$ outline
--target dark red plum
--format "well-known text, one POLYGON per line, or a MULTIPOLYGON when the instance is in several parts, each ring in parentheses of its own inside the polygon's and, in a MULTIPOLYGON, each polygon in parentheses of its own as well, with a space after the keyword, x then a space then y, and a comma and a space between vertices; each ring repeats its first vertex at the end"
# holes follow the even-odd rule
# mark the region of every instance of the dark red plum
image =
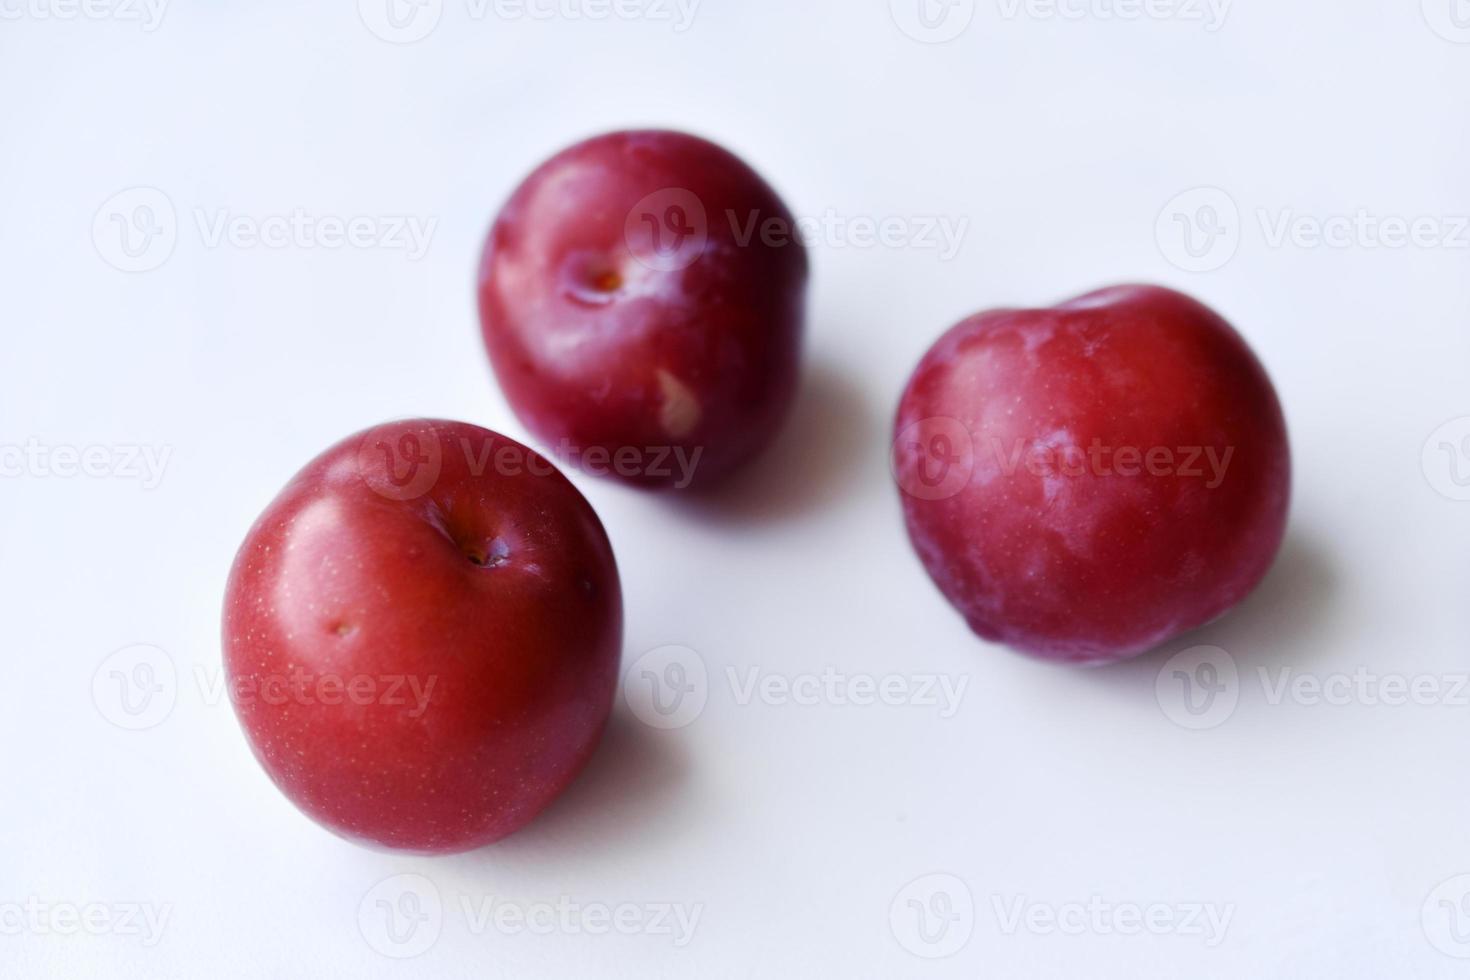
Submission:
POLYGON ((223 623, 224 659, 231 698, 254 753, 272 780, 307 815, 343 837, 377 846, 420 852, 459 852, 493 842, 527 824, 572 781, 592 753, 607 722, 617 681, 623 606, 614 556, 600 522, 580 493, 543 458, 510 439, 465 423, 415 420, 380 426, 331 447, 299 473, 261 515, 239 550, 228 582, 223 623))
POLYGON ((512 195, 488 234, 479 276, 479 306, 483 335, 496 376, 514 412, 550 453, 589 472, 656 489, 711 485, 759 453, 772 441, 789 411, 798 382, 809 261, 790 212, 762 178, 733 154, 703 139, 668 131, 617 132, 574 145, 536 169, 512 195))
POLYGON ((911 541, 934 582, 980 636, 1046 659, 1081 664, 1100 664, 1133 657, 1220 616, 1242 601, 1266 574, 1283 539, 1289 503, 1290 459, 1283 413, 1267 373, 1239 334, 1219 316, 1190 297, 1158 287, 1124 286, 1101 290, 1049 309, 1000 309, 970 317, 946 333, 921 360, 902 398, 895 426, 894 466, 911 541))

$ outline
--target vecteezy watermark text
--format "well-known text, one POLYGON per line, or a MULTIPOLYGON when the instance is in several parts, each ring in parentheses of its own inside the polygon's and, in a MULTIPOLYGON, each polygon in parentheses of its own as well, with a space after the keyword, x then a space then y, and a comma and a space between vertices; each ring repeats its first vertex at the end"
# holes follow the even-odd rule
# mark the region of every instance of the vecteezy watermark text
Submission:
POLYGON ((544 479, 558 472, 552 459, 594 475, 665 481, 675 489, 685 489, 692 483, 704 451, 702 446, 668 445, 642 446, 582 446, 565 438, 542 454, 500 436, 477 438, 444 436, 431 422, 389 423, 365 432, 359 440, 357 458, 359 475, 372 490, 392 500, 414 500, 432 491, 444 470, 446 454, 461 454, 467 472, 476 477, 491 474, 507 477, 531 476, 544 479))
POLYGON ((407 717, 418 719, 426 712, 438 680, 436 675, 365 674, 313 673, 294 667, 285 672, 236 677, 228 682, 230 699, 239 706, 257 702, 270 706, 292 705, 333 707, 347 705, 362 707, 374 705, 405 708, 407 717))
MULTIPOLYGON (((547 457, 592 475, 631 478, 671 479, 673 489, 685 489, 691 484, 705 447, 661 446, 633 447, 580 446, 565 438, 552 446, 543 448, 547 457)), ((536 476, 545 476, 550 469, 546 460, 503 446, 493 450, 486 444, 477 449, 464 440, 460 440, 472 471, 477 474, 492 471, 503 476, 517 476, 524 472, 536 476)))
MULTIPOLYGON (((1397 251, 1470 251, 1470 214, 1394 214, 1363 207, 1331 213, 1307 213, 1292 207, 1257 207, 1252 213, 1262 243, 1267 249, 1397 251)), ((1210 272, 1222 268, 1234 258, 1246 238, 1249 223, 1243 220, 1240 206, 1232 195, 1218 187, 1198 187, 1176 195, 1161 211, 1155 225, 1156 242, 1163 256, 1176 267, 1193 272, 1210 272)))
POLYGON ((211 249, 225 245, 238 249, 262 247, 269 249, 377 249, 403 252, 410 262, 420 260, 427 252, 438 223, 438 218, 404 214, 343 216, 313 214, 299 207, 289 212, 261 216, 237 213, 227 208, 208 209, 195 208, 192 213, 202 244, 211 249))
MULTIPOLYGON (((1234 0, 993 0, 996 11, 1002 21, 1063 22, 1099 21, 1106 22, 1171 22, 1202 26, 1206 32, 1217 32, 1225 25, 1234 0)), ((975 0, 889 0, 890 15, 903 34, 923 43, 940 44, 955 40, 967 31, 976 18, 980 4, 975 0)))
POLYGON ((1219 31, 1225 25, 1234 0, 996 0, 1002 16, 1005 20, 1118 21, 1171 21, 1198 24, 1208 33, 1219 31))
POLYGON ((545 900, 523 900, 494 895, 461 893, 454 902, 447 904, 436 883, 421 874, 400 874, 377 883, 365 893, 358 907, 358 929, 369 946, 383 956, 402 960, 424 954, 438 941, 451 910, 457 913, 466 931, 477 937, 492 933, 507 936, 603 936, 612 935, 653 937, 681 949, 692 943, 705 910, 704 903, 653 901, 591 901, 564 894, 545 900))
MULTIPOLYGON (((371 250, 402 253, 410 261, 418 261, 427 254, 438 226, 438 217, 399 213, 337 215, 301 207, 265 213, 245 212, 229 207, 200 207, 190 209, 192 229, 200 245, 206 249, 267 250, 371 250)), ((123 272, 146 272, 161 267, 174 253, 182 229, 177 210, 171 197, 157 188, 142 186, 122 190, 103 203, 94 216, 92 228, 93 243, 104 261, 123 272)))
POLYGON ((83 934, 94 936, 107 935, 138 938, 142 946, 150 948, 160 943, 173 910, 172 903, 122 902, 93 902, 47 901, 35 895, 23 901, 0 901, 0 936, 17 936, 25 934, 69 936, 83 934))
MULTIPOLYGON (((312 672, 296 665, 283 671, 228 677, 220 667, 196 664, 183 681, 172 655, 151 644, 136 644, 115 651, 102 661, 92 675, 92 699, 101 716, 117 727, 134 732, 157 727, 169 718, 184 691, 209 708, 222 704, 226 697, 236 705, 263 704, 274 708, 284 705, 363 708, 376 705, 418 719, 430 710, 439 678, 435 675, 312 672)), ((351 639, 352 627, 340 623, 331 631, 342 640, 351 639)))
POLYGON ((1247 679, 1253 679, 1263 704, 1273 708, 1289 705, 1308 709, 1358 707, 1380 709, 1417 708, 1470 709, 1470 673, 1410 673, 1384 672, 1362 665, 1346 671, 1307 672, 1286 666, 1260 666, 1252 673, 1242 674, 1233 655, 1220 647, 1197 646, 1176 654, 1161 668, 1156 679, 1156 698, 1165 715, 1179 726, 1195 730, 1217 729, 1233 716, 1247 688, 1247 679))
MULTIPOLYGON (((842 670, 831 666, 812 672, 773 672, 758 666, 743 667, 727 666, 722 677, 730 702, 739 708, 758 704, 773 708, 910 709, 933 711, 940 719, 951 719, 958 713, 969 688, 970 676, 925 673, 876 675, 842 670)), ((710 674, 701 655, 687 646, 669 645, 650 650, 632 663, 624 673, 623 690, 625 700, 637 718, 652 727, 665 730, 687 727, 702 714, 712 695, 710 674)))
POLYGON ((970 218, 939 215, 902 216, 845 216, 830 208, 818 216, 785 217, 765 215, 757 211, 743 215, 728 209, 726 215, 735 243, 744 249, 756 241, 769 248, 781 248, 797 243, 807 247, 870 249, 908 249, 937 252, 940 261, 950 261, 960 252, 971 223, 970 218))
POLYGON ((845 215, 830 207, 819 215, 792 216, 761 211, 728 209, 712 218, 703 200, 689 189, 672 187, 656 191, 639 200, 625 217, 624 237, 629 253, 643 265, 659 272, 680 271, 699 261, 717 242, 725 247, 778 249, 797 247, 843 249, 909 249, 936 253, 941 261, 950 261, 960 252, 971 225, 970 218, 939 215, 845 215))
POLYGON ((79 478, 128 480, 137 482, 145 490, 155 490, 162 482, 174 447, 135 444, 49 445, 32 438, 21 444, 0 444, 0 478, 69 479, 79 478))
POLYGON ((1013 896, 992 895, 991 903, 1000 931, 1006 935, 1014 935, 1022 931, 1041 936, 1059 935, 1068 936, 1094 935, 1099 936, 1173 936, 1201 939, 1206 947, 1214 948, 1224 941, 1236 910, 1234 904, 1184 903, 1110 901, 1100 896, 1092 896, 1084 901, 1053 903, 1035 901, 1023 895, 1013 896))
MULTIPOLYGON (((552 21, 585 22, 634 21, 668 24, 675 33, 685 33, 692 27, 702 0, 461 0, 465 17, 474 23, 494 19, 501 22, 545 22, 552 21)), ((363 25, 379 39, 394 44, 411 44, 425 39, 438 28, 446 9, 446 0, 358 0, 358 9, 363 25)))
POLYGON ((1235 450, 1231 445, 1221 450, 1213 446, 1110 446, 1095 437, 1085 449, 1068 441, 1012 440, 1008 443, 992 437, 988 441, 993 460, 998 462, 1001 475, 1011 477, 1021 470, 1041 479, 1122 476, 1178 477, 1202 480, 1207 489, 1216 489, 1223 483, 1235 450))
MULTIPOLYGON (((1025 932, 1037 936, 1171 936, 1199 941, 1212 949, 1224 942, 1237 908, 1233 904, 1161 901, 1140 902, 1111 900, 1097 894, 1075 901, 1045 902, 1024 895, 991 894, 989 904, 997 931, 1006 937, 1025 932)), ((920 876, 899 889, 889 905, 890 931, 907 952, 927 960, 954 956, 968 944, 976 928, 979 910, 969 883, 954 875, 939 873, 920 876)))
POLYGON ((108 21, 122 23, 138 23, 144 33, 152 33, 161 25, 169 0, 0 0, 0 21, 18 21, 29 20, 41 22, 108 21))
POLYGON ((1062 431, 1035 438, 977 437, 965 423, 952 417, 929 417, 905 426, 895 440, 892 464, 898 484, 908 495, 925 500, 948 499, 972 484, 1025 476, 1041 481, 1145 477, 1197 481, 1207 490, 1215 490, 1224 484, 1236 452, 1235 446, 1180 445, 1176 446, 1111 444, 1096 436, 1083 445, 1072 434, 1062 431))

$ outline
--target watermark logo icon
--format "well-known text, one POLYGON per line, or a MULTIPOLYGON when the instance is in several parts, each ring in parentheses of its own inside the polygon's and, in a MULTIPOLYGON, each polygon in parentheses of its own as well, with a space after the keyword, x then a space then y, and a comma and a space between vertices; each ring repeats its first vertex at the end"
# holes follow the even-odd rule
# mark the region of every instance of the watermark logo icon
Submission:
POLYGON ((976 14, 976 0, 890 0, 890 11, 894 21, 902 32, 916 41, 932 44, 945 43, 959 37, 969 28, 976 14))
POLYGON ((158 268, 170 258, 177 244, 178 232, 177 216, 171 199, 162 191, 152 187, 140 186, 120 191, 103 203, 95 214, 92 229, 93 242, 100 256, 112 267, 125 272, 145 272, 158 268))
POLYGON ((625 221, 624 238, 629 251, 644 266, 659 272, 673 272, 688 268, 701 258, 707 246, 709 235, 708 215, 701 199, 691 191, 681 188, 666 188, 644 197, 630 210, 625 221))
POLYGON ((1165 715, 1176 724, 1189 730, 1204 730, 1216 728, 1228 721, 1238 706, 1241 690, 1238 667, 1233 657, 1224 649, 1213 646, 1196 646, 1175 655, 1161 669, 1156 679, 1156 698, 1165 715))
POLYGON ((890 929, 898 943, 911 954, 926 959, 940 959, 955 955, 967 945, 973 934, 975 923, 975 908, 973 896, 967 884, 957 876, 939 873, 922 876, 903 887, 892 900, 889 912, 890 929))
POLYGON ((438 431, 427 422, 405 427, 402 423, 388 423, 369 430, 359 440, 357 455, 358 471, 364 482, 375 492, 388 499, 402 501, 417 499, 428 493, 436 484, 442 472, 443 452, 438 431))
POLYGON ((975 465, 974 441, 971 432, 960 420, 949 417, 931 417, 920 420, 905 427, 896 438, 891 462, 893 474, 901 489, 910 496, 927 501, 947 499, 959 493, 969 484, 975 465))
POLYGON ((116 651, 108 656, 95 671, 92 680, 92 694, 95 705, 106 720, 120 728, 131 731, 141 731, 156 727, 168 718, 175 706, 178 695, 178 680, 176 667, 170 655, 158 647, 146 644, 136 644, 116 651))
POLYGON ((1447 880, 1434 889, 1427 898, 1421 912, 1422 925, 1427 939, 1440 953, 1458 959, 1470 959, 1470 874, 1463 874, 1447 880))
POLYGON ((1241 217, 1237 203, 1226 191, 1215 187, 1198 187, 1177 195, 1166 205, 1157 218, 1155 230, 1156 241, 1161 252, 1170 263, 1186 272, 1208 272, 1220 269, 1233 259, 1238 250, 1242 235, 1241 217))
POLYGON ((1470 417, 1462 417, 1450 421, 1439 427, 1430 437, 1423 448, 1422 465, 1425 476, 1432 488, 1443 496, 1455 501, 1470 501, 1470 417))
POLYGON ((365 894, 359 905, 358 922, 360 932, 369 946, 381 955, 396 959, 408 959, 422 955, 434 946, 441 934, 444 916, 441 896, 436 886, 425 876, 414 874, 400 874, 381 881, 365 894))
POLYGON ((395 44, 410 44, 422 40, 435 30, 443 14, 443 0, 358 0, 359 15, 364 25, 376 36, 385 41, 395 44))
POLYGON ((1446 40, 1460 44, 1470 44, 1470 0, 1421 0, 1423 15, 1430 28, 1438 35, 1446 40))
POLYGON ((647 652, 631 665, 625 673, 623 681, 624 697, 629 707, 642 722, 656 729, 671 730, 687 727, 701 715, 707 705, 709 694, 708 672, 702 657, 693 649, 677 645, 667 645, 647 652))

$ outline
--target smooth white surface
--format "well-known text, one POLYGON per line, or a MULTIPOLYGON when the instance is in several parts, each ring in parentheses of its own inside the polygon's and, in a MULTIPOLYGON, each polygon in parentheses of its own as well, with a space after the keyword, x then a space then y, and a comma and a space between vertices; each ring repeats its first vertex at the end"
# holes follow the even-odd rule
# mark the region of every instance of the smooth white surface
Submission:
POLYGON ((105 447, 109 477, 61 476, 7 447, 0 494, 0 588, 6 613, 0 716, 7 786, 0 807, 0 975, 7 977, 598 977, 1457 978, 1470 966, 1470 914, 1450 909, 1470 892, 1467 762, 1470 504, 1450 499, 1470 423, 1430 436, 1470 412, 1470 233, 1464 229, 1470 49, 1451 0, 1239 0, 1216 28, 1180 17, 1116 20, 1100 0, 1075 18, 988 0, 949 44, 922 44, 912 11, 880 0, 704 0, 687 31, 661 20, 534 19, 446 0, 432 32, 413 45, 385 43, 383 9, 350 3, 174 3, 150 32, 125 6, 58 20, 67 0, 0 0, 0 321, 8 370, 0 391, 0 441, 66 467, 65 447, 105 447), (596 130, 650 124, 689 128, 725 142, 769 177, 799 215, 969 221, 960 251, 858 246, 837 232, 815 246, 808 389, 785 439, 718 507, 701 509, 577 477, 609 528, 625 576, 628 662, 671 643, 694 649, 708 670, 707 707, 683 729, 645 727, 622 699, 604 750, 563 802, 518 837, 475 855, 430 860, 368 852, 333 838, 293 811, 253 762, 220 690, 217 614, 232 553, 255 515, 298 467, 338 437, 392 416, 459 417, 524 437, 488 375, 471 292, 481 237, 499 203, 535 163, 596 130), (1297 477, 1291 534, 1276 572, 1236 615, 1143 661, 1091 673, 1052 668, 980 643, 937 595, 909 551, 885 465, 889 416, 910 367, 944 327, 983 306, 1041 304, 1126 279, 1189 289, 1239 325, 1273 373, 1290 418, 1297 477), (437 224, 422 258, 383 248, 210 245, 202 229, 222 212, 254 222, 299 210, 314 216, 410 216, 437 224), (941 677, 966 689, 953 718, 925 706, 741 703, 727 670, 793 679, 832 668, 850 678, 941 677), (489 901, 588 907, 668 903, 700 918, 686 946, 657 931, 593 936, 584 917, 540 935, 477 918, 489 901), (1204 905, 1231 916, 1226 934, 1123 935, 1088 920, 1078 936, 1046 931, 1045 916, 1094 899, 1111 907, 1204 905), (1226 650, 1239 670, 1233 715, 1182 728, 1168 657, 1202 643, 1226 650), (1318 221, 1358 213, 1436 221, 1433 247, 1378 248, 1358 229, 1341 248, 1272 240, 1283 214, 1318 221), (134 216, 140 186, 164 193, 176 242, 157 269, 127 274, 113 215, 134 216), (1274 693, 1283 669, 1328 685, 1338 675, 1415 679, 1437 704, 1394 706, 1351 688, 1340 706, 1274 693), (111 653, 154 645, 154 716, 121 716, 115 674, 147 680, 111 653), (78 909, 96 902, 95 934, 31 920, 24 906, 78 909), (423 933, 385 930, 405 887, 423 893, 423 933), (170 452, 153 489, 123 463, 129 445, 170 452), (1227 233, 1190 259, 1175 213, 1227 233), (911 901, 943 910, 960 918, 921 937, 911 901), (133 909, 168 916, 158 937, 123 919, 133 909), (1017 900, 1043 909, 1012 927, 1017 900))

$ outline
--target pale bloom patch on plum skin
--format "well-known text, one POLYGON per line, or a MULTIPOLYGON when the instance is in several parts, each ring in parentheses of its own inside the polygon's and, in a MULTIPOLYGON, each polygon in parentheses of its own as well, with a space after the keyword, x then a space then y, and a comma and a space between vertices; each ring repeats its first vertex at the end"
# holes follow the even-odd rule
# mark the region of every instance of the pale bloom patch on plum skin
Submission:
POLYGON ((672 438, 681 439, 687 436, 697 428, 702 414, 698 398, 692 390, 669 371, 658 369, 657 374, 662 400, 659 416, 661 428, 672 438))
MULTIPOLYGON (((1073 663, 1107 663, 1143 652, 1186 630, 1216 619, 1246 596, 1265 574, 1283 538, 1291 471, 1284 424, 1269 379, 1236 333, 1208 309, 1168 290, 1124 286, 1046 311, 998 311, 969 319, 939 339, 915 372, 900 408, 896 432, 929 417, 957 418, 975 436, 975 473, 959 494, 934 501, 903 495, 906 525, 922 564, 978 635, 1043 657, 1073 663), (1219 493, 1181 479, 1007 472, 990 458, 989 437, 1084 447, 1095 432, 1121 434, 1113 443, 1155 445, 1242 442, 1236 468, 1219 493), (1139 355, 1140 338, 1153 344, 1169 373, 1139 355), (1211 534, 1211 521, 1231 524, 1234 535, 1211 534), (1094 567, 1118 564, 1115 582, 1094 567)), ((900 452, 895 460, 901 486, 913 486, 918 457, 900 452)))

